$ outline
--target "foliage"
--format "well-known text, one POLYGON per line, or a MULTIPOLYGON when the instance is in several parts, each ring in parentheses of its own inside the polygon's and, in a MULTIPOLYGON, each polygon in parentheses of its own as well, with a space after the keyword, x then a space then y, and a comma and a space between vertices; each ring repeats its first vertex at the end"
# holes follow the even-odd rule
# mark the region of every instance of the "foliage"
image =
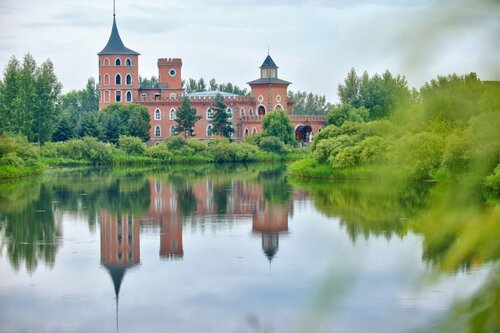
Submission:
POLYGON ((138 137, 142 140, 145 141, 149 140, 150 134, 150 121, 149 114, 146 107, 133 103, 123 104, 115 103, 109 105, 98 113, 99 125, 100 123, 103 129, 101 137, 104 141, 117 144, 120 135, 124 135, 138 137))
POLYGON ((225 103, 222 94, 218 93, 215 98, 213 108, 213 115, 210 120, 213 126, 212 132, 215 134, 218 134, 224 137, 229 137, 234 131, 232 124, 229 120, 230 116, 227 111, 227 107, 225 103))
POLYGON ((42 148, 42 156, 52 158, 57 157, 70 159, 76 161, 85 161, 93 165, 110 165, 112 161, 112 155, 114 151, 114 147, 112 145, 104 143, 92 137, 85 137, 81 139, 73 139, 65 142, 49 143, 42 148))
POLYGON ((30 54, 26 54, 21 65, 15 57, 12 57, 4 71, 4 79, 0 83, 0 133, 5 132, 17 133, 26 136, 29 141, 36 141, 42 143, 49 141, 57 126, 59 109, 58 104, 60 92, 62 87, 55 74, 52 62, 49 59, 40 66, 37 65, 34 59, 30 54))
POLYGON ((175 128, 176 133, 183 133, 185 138, 188 136, 194 136, 194 128, 197 121, 202 117, 196 114, 196 109, 192 108, 188 97, 185 96, 182 100, 181 105, 179 109, 176 113, 176 118, 175 120, 177 124, 175 128))
POLYGON ((368 120, 369 114, 368 110, 363 107, 357 108, 349 104, 342 104, 335 107, 330 110, 327 115, 326 120, 326 124, 329 125, 341 126, 344 123, 348 121, 351 122, 364 122, 368 120))
POLYGON ((270 112, 265 116, 263 117, 262 122, 263 130, 262 137, 270 136, 279 138, 283 143, 291 145, 295 145, 296 143, 294 132, 294 128, 289 117, 287 115, 282 109, 277 111, 270 112))
POLYGON ((365 107, 368 111, 368 116, 369 120, 374 120, 388 117, 394 113, 396 109, 407 107, 411 101, 411 94, 404 76, 398 75, 394 76, 388 70, 381 75, 376 74, 370 77, 366 70, 360 78, 352 68, 343 83, 339 84, 338 89, 338 93, 342 104, 348 104, 356 108, 365 107))
POLYGON ((40 157, 37 149, 28 142, 24 136, 14 135, 0 134, 0 178, 12 178, 29 175, 40 173, 44 169, 40 161, 40 157))
POLYGON ((279 154, 283 154, 286 152, 286 148, 284 144, 278 137, 270 136, 268 137, 263 137, 259 144, 259 148, 264 151, 279 154))
POLYGON ((183 85, 186 89, 186 93, 190 93, 203 92, 208 90, 213 91, 217 91, 229 93, 238 95, 243 96, 249 96, 249 91, 245 88, 241 88, 231 83, 226 83, 218 84, 214 78, 211 79, 208 84, 208 86, 203 78, 197 80, 190 78, 187 82, 183 81, 183 85))
POLYGON ((297 115, 324 115, 331 109, 332 105, 326 101, 326 97, 318 95, 311 93, 303 92, 299 91, 295 93, 293 91, 289 91, 287 96, 289 101, 293 102, 293 107, 292 114, 297 115))
POLYGON ((209 149, 210 155, 214 161, 219 162, 226 162, 230 161, 235 162, 243 162, 248 161, 255 160, 257 151, 257 147, 246 143, 231 143, 227 140, 220 139, 210 142, 209 149))
POLYGON ((144 154, 146 150, 145 145, 140 138, 128 136, 123 136, 123 135, 119 137, 119 146, 120 150, 121 150, 127 154, 132 155, 142 155, 144 154))
POLYGON ((148 89, 155 88, 160 88, 159 80, 158 77, 154 76, 149 77, 151 78, 139 76, 139 84, 140 88, 148 89))

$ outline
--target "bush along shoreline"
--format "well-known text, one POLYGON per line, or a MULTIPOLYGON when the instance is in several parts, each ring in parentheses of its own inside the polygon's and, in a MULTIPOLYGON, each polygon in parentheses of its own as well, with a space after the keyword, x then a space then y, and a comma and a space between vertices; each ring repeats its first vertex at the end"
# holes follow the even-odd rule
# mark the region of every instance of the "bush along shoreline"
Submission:
POLYGON ((296 148, 283 144, 278 138, 272 137, 262 138, 258 137, 250 139, 244 142, 231 142, 227 139, 215 139, 207 142, 194 139, 186 139, 179 137, 172 137, 154 146, 146 146, 140 138, 128 136, 121 136, 117 145, 100 141, 93 137, 85 137, 81 139, 74 139, 63 142, 51 142, 40 146, 30 143, 22 136, 4 134, 0 136, 0 179, 17 178, 41 174, 48 167, 106 166, 156 166, 180 163, 211 163, 234 162, 265 162, 298 160, 307 156, 307 150, 296 148))

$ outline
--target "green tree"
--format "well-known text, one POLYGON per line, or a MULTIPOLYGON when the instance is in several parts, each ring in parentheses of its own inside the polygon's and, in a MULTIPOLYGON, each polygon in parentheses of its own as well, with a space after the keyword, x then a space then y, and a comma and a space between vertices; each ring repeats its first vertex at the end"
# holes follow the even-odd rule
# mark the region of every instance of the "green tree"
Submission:
POLYGON ((18 73, 17 88, 17 93, 14 100, 13 125, 14 132, 22 134, 28 137, 31 142, 33 138, 32 128, 34 121, 34 116, 33 112, 37 99, 35 83, 36 67, 36 63, 33 57, 29 53, 23 58, 23 63, 18 73))
POLYGON ((276 111, 270 112, 262 119, 262 123, 263 129, 262 137, 276 137, 286 144, 295 145, 294 128, 289 117, 283 110, 276 111))
POLYGON ((327 114, 326 121, 327 125, 331 125, 340 126, 344 123, 348 121, 355 122, 363 122, 368 120, 369 114, 368 110, 363 107, 357 108, 349 104, 342 104, 335 107, 327 114))
POLYGON ((19 62, 16 57, 12 57, 5 68, 3 76, 4 78, 0 83, 0 132, 15 132, 16 129, 14 120, 15 110, 15 100, 18 93, 18 85, 20 66, 19 62))
POLYGON ((151 76, 150 78, 139 76, 139 86, 142 88, 159 88, 160 86, 158 77, 154 76, 151 76))
POLYGON ((201 92, 206 91, 206 86, 205 82, 203 78, 200 78, 197 83, 197 91, 201 92))
POLYGON ((125 135, 138 137, 145 141, 149 140, 150 132, 150 118, 146 107, 133 103, 124 104, 118 103, 114 103, 107 106, 106 108, 99 112, 99 122, 103 129, 101 138, 106 142, 117 143, 120 135, 125 135))
POLYGON ((202 117, 196 114, 196 109, 192 108, 188 97, 183 97, 181 105, 177 112, 175 120, 177 124, 175 128, 176 133, 184 133, 184 137, 190 136, 194 136, 194 129, 195 123, 202 117))
POLYGON ((43 144, 51 139, 53 133, 56 129, 59 117, 59 108, 57 103, 62 87, 62 86, 58 81, 54 72, 53 63, 48 59, 36 72, 35 84, 37 99, 33 109, 34 115, 34 121, 32 131, 33 135, 33 139, 43 144))
POLYGON ((214 112, 212 118, 210 119, 213 126, 213 130, 212 130, 214 134, 218 134, 222 136, 229 137, 234 131, 232 124, 229 120, 229 115, 227 111, 227 107, 222 96, 219 92, 215 97, 214 104, 212 107, 214 112))
POLYGON ((360 88, 360 78, 358 77, 354 68, 351 69, 346 78, 343 84, 342 83, 338 85, 338 95, 340 99, 341 103, 353 105, 355 107, 360 107, 360 98, 359 94, 360 88))
POLYGON ((124 130, 124 134, 129 136, 138 137, 144 141, 149 140, 150 136, 150 117, 147 108, 138 104, 131 103, 126 105, 126 109, 127 107, 129 113, 128 120, 126 124, 126 129, 124 130))
POLYGON ((72 123, 69 115, 68 114, 64 114, 62 115, 61 115, 55 131, 52 136, 52 140, 56 142, 65 141, 66 141, 74 137, 76 133, 75 132, 74 124, 72 123))
POLYGON ((96 112, 89 112, 84 114, 81 118, 77 131, 77 135, 80 137, 84 137, 88 136, 95 137, 101 137, 102 133, 102 128, 99 121, 96 112))

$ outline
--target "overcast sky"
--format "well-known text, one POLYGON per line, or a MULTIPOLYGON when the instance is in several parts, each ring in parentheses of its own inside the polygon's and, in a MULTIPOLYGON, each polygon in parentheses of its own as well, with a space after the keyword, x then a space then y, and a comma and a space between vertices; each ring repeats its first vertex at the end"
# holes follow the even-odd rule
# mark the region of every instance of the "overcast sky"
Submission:
MULTIPOLYGON (((218 82, 231 82, 245 88, 247 82, 259 76, 258 68, 264 60, 270 44, 271 55, 280 68, 278 76, 292 82, 291 90, 310 91, 324 95, 331 101, 337 101, 337 86, 353 66, 359 73, 366 70, 371 74, 389 70, 406 76, 411 87, 417 87, 440 74, 476 72, 482 80, 500 80, 500 0, 363 0, 359 1, 339 0, 210 0, 117 0, 117 21, 120 34, 126 46, 140 53, 140 75, 145 76, 157 75, 156 60, 162 57, 181 57, 183 61, 183 78, 216 78, 218 82)), ((112 0, 0 0, 0 65, 3 69, 12 54, 20 58, 29 51, 40 63, 49 57, 54 63, 56 72, 66 91, 83 88, 87 78, 97 76, 97 53, 103 49, 109 37, 112 23, 112 0)))

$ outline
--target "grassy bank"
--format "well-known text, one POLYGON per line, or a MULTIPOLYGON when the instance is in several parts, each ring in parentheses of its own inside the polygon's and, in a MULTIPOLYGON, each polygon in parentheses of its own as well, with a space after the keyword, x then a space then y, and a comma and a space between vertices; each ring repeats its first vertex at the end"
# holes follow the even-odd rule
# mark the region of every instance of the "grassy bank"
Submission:
POLYGON ((160 166, 188 163, 218 163, 229 162, 233 163, 246 162, 272 162, 291 161, 305 158, 309 154, 307 150, 280 145, 275 152, 267 147, 261 147, 257 144, 246 142, 237 143, 224 139, 217 139, 207 142, 202 142, 194 139, 188 140, 177 137, 171 138, 155 146, 146 147, 140 139, 132 137, 121 137, 117 145, 106 143, 90 137, 54 143, 48 143, 40 147, 29 143, 23 137, 3 135, 0 139, 0 178, 15 178, 40 174, 47 167, 70 167, 93 166, 121 167, 160 166))

